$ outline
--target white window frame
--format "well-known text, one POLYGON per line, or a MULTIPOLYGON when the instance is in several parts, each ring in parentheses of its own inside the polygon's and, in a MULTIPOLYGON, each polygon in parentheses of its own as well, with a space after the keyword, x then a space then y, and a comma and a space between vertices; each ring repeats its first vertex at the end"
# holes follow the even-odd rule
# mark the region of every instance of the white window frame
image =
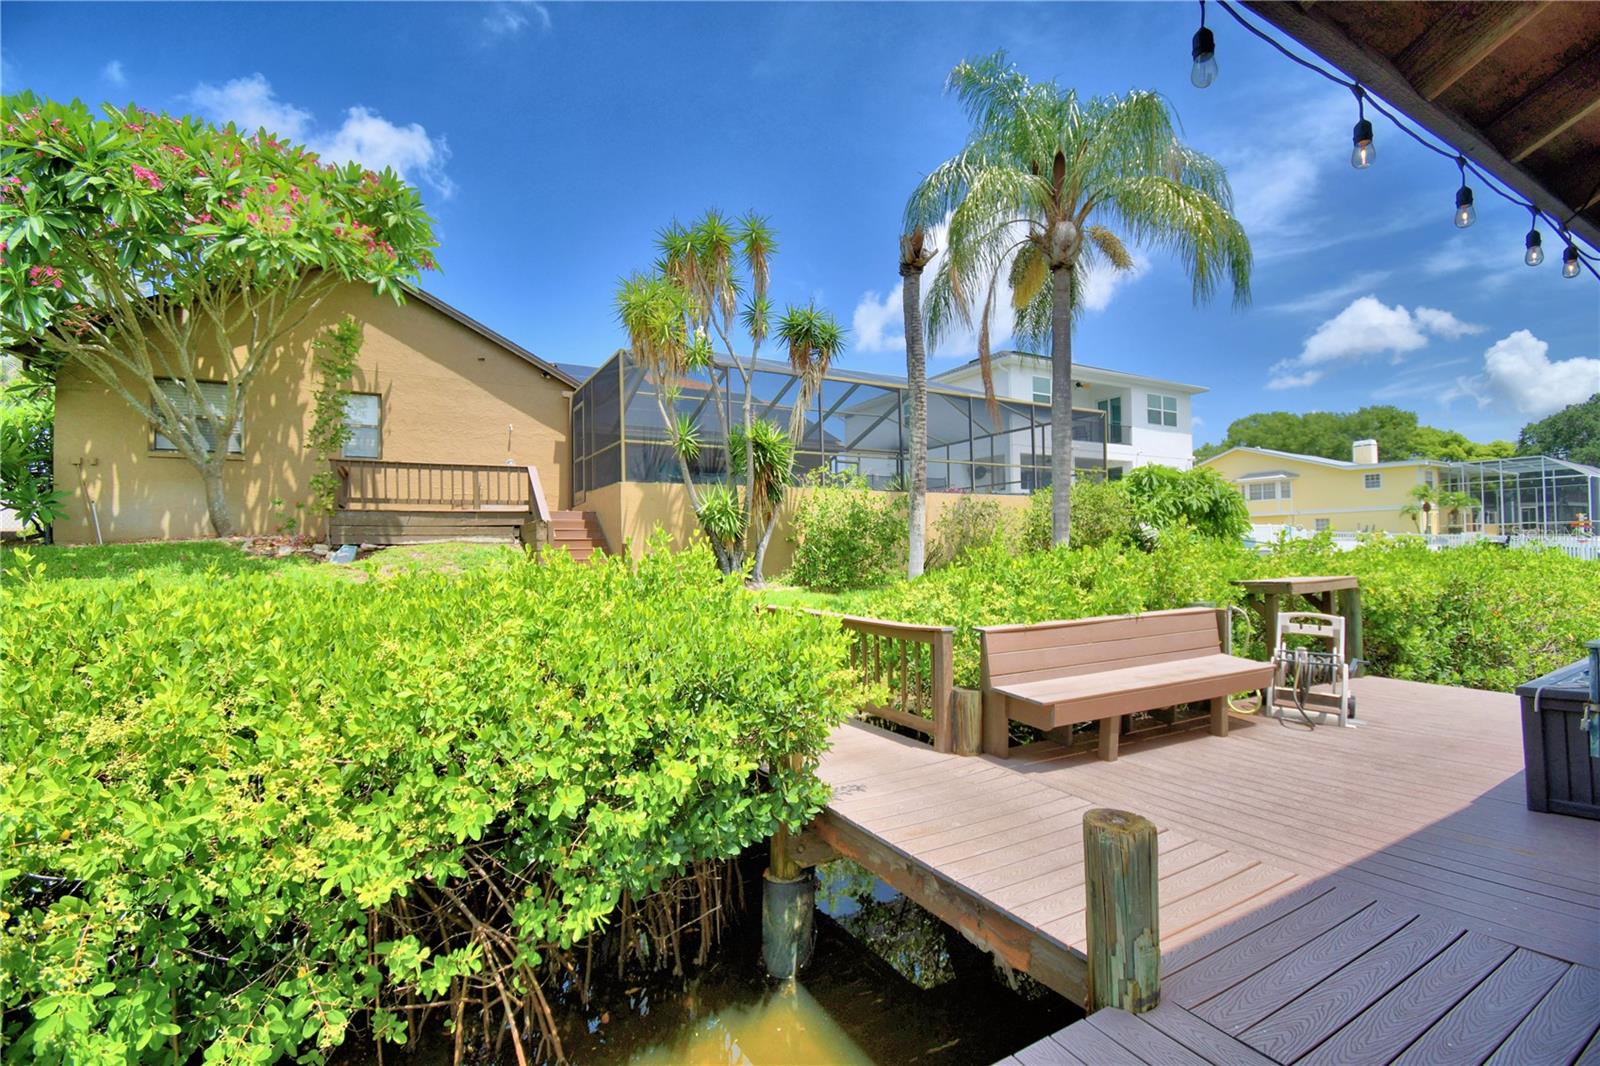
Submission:
MULTIPOLYGON (((226 382, 200 381, 196 382, 214 417, 220 419, 225 413, 228 387, 226 382)), ((182 382, 169 378, 156 378, 156 384, 172 405, 181 411, 191 407, 190 397, 182 382)), ((178 446, 161 432, 152 421, 151 451, 163 454, 181 454, 178 446)), ((229 437, 227 455, 242 456, 243 410, 241 405, 240 418, 229 437)))
POLYGON ((370 454, 360 450, 351 451, 351 443, 355 440, 353 435, 343 448, 343 458, 378 459, 382 457, 382 394, 353 392, 346 395, 345 401, 344 424, 353 434, 356 429, 371 428, 374 434, 374 446, 370 454), (373 402, 373 422, 355 422, 352 418, 351 401, 369 399, 373 402))
POLYGON ((1052 402, 1051 377, 1035 375, 1032 377, 1033 403, 1046 404, 1052 402))
POLYGON ((1329 529, 1331 525, 1331 520, 1326 518, 1319 518, 1314 520, 1314 531, 1319 532, 1324 531, 1329 529))
POLYGON ((1178 424, 1178 398, 1173 396, 1151 392, 1146 394, 1147 400, 1147 424, 1165 428, 1176 428, 1178 424))
POLYGON ((1363 484, 1365 489, 1373 490, 1382 488, 1382 473, 1373 472, 1364 474, 1363 484))

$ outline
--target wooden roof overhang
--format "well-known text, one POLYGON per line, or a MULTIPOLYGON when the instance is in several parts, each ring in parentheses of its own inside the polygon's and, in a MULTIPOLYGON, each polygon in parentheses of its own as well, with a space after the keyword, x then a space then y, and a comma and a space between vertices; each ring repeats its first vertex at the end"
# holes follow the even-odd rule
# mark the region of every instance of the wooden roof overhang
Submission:
POLYGON ((1600 3, 1533 0, 1420 0, 1403 3, 1380 0, 1243 0, 1245 6, 1294 40, 1319 55, 1543 211, 1562 222, 1593 249, 1600 250, 1600 3))

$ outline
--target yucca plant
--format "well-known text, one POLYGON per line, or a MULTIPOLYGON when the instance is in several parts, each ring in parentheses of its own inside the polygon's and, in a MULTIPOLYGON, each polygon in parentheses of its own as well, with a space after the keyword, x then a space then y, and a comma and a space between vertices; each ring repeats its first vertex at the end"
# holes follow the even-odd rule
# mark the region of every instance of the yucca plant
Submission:
POLYGON ((754 525, 760 532, 754 548, 753 575, 762 574, 765 554, 779 514, 785 492, 794 480, 794 442, 790 432, 764 419, 757 419, 751 425, 751 431, 747 436, 742 427, 735 427, 730 435, 729 457, 733 475, 744 478, 753 468, 753 491, 751 495, 754 525), (747 456, 752 466, 747 469, 747 456))
MULTIPOLYGON (((1017 338, 1041 344, 1049 339, 1052 363, 1052 463, 1053 484, 1071 484, 1072 319, 1080 306, 1084 268, 1130 269, 1134 263, 1126 242, 1175 253, 1189 273, 1196 302, 1208 299, 1225 279, 1231 283, 1236 305, 1248 301, 1251 253, 1245 231, 1232 212, 1232 194, 1221 165, 1177 141, 1174 117, 1160 94, 1138 91, 1084 101, 1052 82, 1032 83, 998 52, 954 67, 946 85, 966 107, 973 129, 963 149, 928 175, 909 199, 903 232, 913 234, 948 222, 948 247, 939 263, 927 299, 927 327, 935 340, 957 323, 977 321, 979 357, 986 394, 995 403, 988 347, 996 293, 1004 280, 1013 288, 1017 338)), ((1070 492, 1059 492, 1053 498, 1052 537, 1057 544, 1070 538, 1070 492)))

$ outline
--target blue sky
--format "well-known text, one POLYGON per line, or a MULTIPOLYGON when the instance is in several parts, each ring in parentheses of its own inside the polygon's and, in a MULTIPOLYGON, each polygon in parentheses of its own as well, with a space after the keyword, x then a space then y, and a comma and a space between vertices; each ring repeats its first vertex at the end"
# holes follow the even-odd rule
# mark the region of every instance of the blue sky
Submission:
MULTIPOLYGON (((1187 82, 1197 4, 349 4, 2 4, 0 78, 5 88, 265 123, 324 151, 397 166, 422 188, 443 245, 429 289, 551 360, 596 364, 623 342, 610 303, 618 277, 649 264, 654 233, 674 217, 689 219, 710 207, 768 214, 781 236, 773 287, 778 302, 816 300, 853 328, 845 366, 903 374, 895 240, 906 195, 923 174, 959 148, 967 125, 942 83, 955 61, 1003 47, 1026 73, 1095 94, 1153 88, 1170 98, 1188 143, 1226 163, 1257 258, 1252 305, 1237 312, 1226 298, 1195 308, 1181 264, 1161 253, 1139 254, 1135 273, 1097 282, 1074 339, 1081 361, 1202 384, 1197 440, 1218 438, 1232 419, 1261 409, 1338 410, 1391 401, 1479 439, 1514 435, 1520 425, 1600 388, 1600 282, 1559 278, 1559 243, 1546 231, 1547 262, 1535 270, 1520 262, 1527 215, 1479 188, 1475 228, 1451 226, 1456 169, 1377 120, 1378 163, 1362 173, 1348 166, 1353 97, 1275 54, 1213 8, 1221 77, 1205 92, 1187 82)), ((935 371, 974 353, 972 336, 951 337, 936 351, 935 371)))

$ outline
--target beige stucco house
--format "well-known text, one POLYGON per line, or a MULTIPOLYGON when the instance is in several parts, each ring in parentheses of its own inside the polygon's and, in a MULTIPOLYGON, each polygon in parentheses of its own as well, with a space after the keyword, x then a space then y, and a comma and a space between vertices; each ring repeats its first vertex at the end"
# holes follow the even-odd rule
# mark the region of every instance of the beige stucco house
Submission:
MULTIPOLYGON (((576 384, 566 373, 425 292, 413 290, 402 306, 357 284, 336 291, 268 364, 246 395, 241 430, 230 442, 224 487, 240 534, 276 533, 292 518, 302 530, 316 532, 323 520, 296 511, 309 500, 309 480, 324 466, 306 445, 316 381, 311 369, 312 340, 347 313, 362 325, 364 337, 348 410, 354 435, 346 455, 404 462, 503 464, 536 469, 552 508, 570 501, 569 401, 576 384)), ((82 367, 67 364, 57 379, 54 454, 56 487, 68 492, 67 516, 55 524, 55 537, 64 544, 211 536, 200 475, 135 409, 82 367)))

